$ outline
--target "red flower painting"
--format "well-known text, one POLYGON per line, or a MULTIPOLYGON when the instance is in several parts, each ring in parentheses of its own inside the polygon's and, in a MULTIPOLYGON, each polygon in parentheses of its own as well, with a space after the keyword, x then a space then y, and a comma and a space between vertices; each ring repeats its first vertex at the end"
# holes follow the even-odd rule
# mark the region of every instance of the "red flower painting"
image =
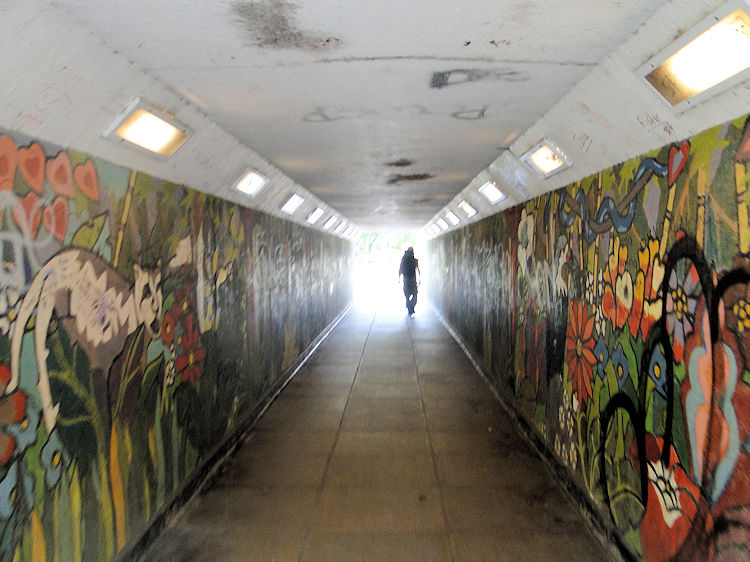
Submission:
POLYGON ((196 382, 201 376, 201 366, 198 364, 205 358, 205 349, 198 346, 200 333, 198 329, 194 327, 193 319, 192 315, 188 315, 183 323, 184 332, 180 337, 179 343, 181 344, 183 351, 183 355, 177 357, 175 365, 177 371, 181 373, 181 382, 189 382, 191 386, 195 386, 196 382))
POLYGON ((592 396, 593 367, 596 363, 596 357, 593 351, 595 343, 593 338, 594 316, 588 316, 585 305, 582 301, 572 301, 569 306, 569 321, 566 340, 566 361, 568 368, 568 379, 572 380, 573 390, 578 395, 579 409, 586 400, 592 396))

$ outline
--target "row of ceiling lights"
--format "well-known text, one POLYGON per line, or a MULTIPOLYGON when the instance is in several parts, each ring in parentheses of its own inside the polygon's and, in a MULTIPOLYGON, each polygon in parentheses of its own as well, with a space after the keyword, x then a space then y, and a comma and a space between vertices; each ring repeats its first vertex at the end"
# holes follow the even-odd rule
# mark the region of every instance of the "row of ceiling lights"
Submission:
MULTIPOLYGON (((543 179, 560 172, 571 165, 569 160, 557 145, 548 139, 544 140, 520 157, 521 161, 525 163, 543 179)), ((428 227, 428 234, 436 235, 452 227, 456 227, 461 223, 461 219, 451 206, 447 206, 428 227)), ((484 206, 489 205, 487 214, 492 214, 493 207, 507 198, 507 194, 502 191, 494 181, 488 180, 477 188, 476 192, 482 195, 486 202, 484 206)), ((464 197, 456 205, 468 219, 475 217, 480 212, 464 197)), ((468 198, 473 190, 466 194, 468 198)))
MULTIPOLYGON (((173 115, 155 108, 136 97, 104 132, 102 136, 119 140, 124 140, 162 159, 168 159, 187 140, 191 133, 190 129, 175 119, 173 115)), ((269 182, 268 177, 249 167, 233 185, 233 189, 251 198, 256 196, 269 182)), ((321 228, 343 237, 353 238, 359 230, 332 211, 330 215, 322 224, 321 228)), ((305 197, 296 192, 291 194, 279 208, 282 213, 291 217, 297 212, 305 201, 305 197)), ((318 224, 327 211, 323 206, 317 206, 307 216, 304 222, 312 226, 318 224)))
MULTIPOLYGON (((750 75, 750 17, 746 12, 748 0, 731 0, 723 5, 648 61, 637 72, 671 108, 678 112, 683 111, 695 104, 747 79, 750 75)), ((558 146, 548 139, 544 139, 520 157, 520 161, 527 165, 543 180, 571 166, 570 160, 558 146)), ((424 228, 429 237, 458 226, 463 221, 449 204, 424 228)), ((483 183, 476 191, 482 194, 490 204, 486 214, 493 214, 494 205, 504 200, 508 196, 491 180, 483 183)), ((478 212, 465 198, 456 204, 468 220, 474 218, 478 212)), ((466 197, 471 197, 474 190, 468 187, 463 192, 466 197)))

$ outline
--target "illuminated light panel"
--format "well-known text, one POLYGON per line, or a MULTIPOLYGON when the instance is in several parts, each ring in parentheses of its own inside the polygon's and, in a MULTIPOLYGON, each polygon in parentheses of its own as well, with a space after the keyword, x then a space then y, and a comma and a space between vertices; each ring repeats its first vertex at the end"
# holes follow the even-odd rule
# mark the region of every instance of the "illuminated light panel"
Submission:
POLYGON ((161 156, 169 157, 188 139, 188 134, 187 128, 169 116, 162 114, 155 109, 148 106, 139 98, 135 98, 125 110, 102 135, 106 137, 114 136, 161 156))
POLYGON ((466 200, 462 200, 457 206, 466 214, 468 218, 472 217, 477 214, 477 210, 469 204, 466 200))
POLYGON ((307 220, 308 223, 313 224, 317 223, 317 221, 321 218, 324 213, 323 209, 318 207, 308 215, 307 220))
POLYGON ((281 208, 281 211, 289 215, 293 215, 296 211, 302 204, 305 199, 297 194, 293 194, 286 202, 281 208))
POLYGON ((454 226, 459 224, 460 220, 458 216, 454 213, 452 211, 448 211, 445 216, 446 219, 454 226))
POLYGON ((563 151, 555 144, 548 139, 545 139, 519 158, 534 170, 537 174, 546 179, 546 178, 567 168, 571 165, 563 151))
POLYGON ((346 226, 346 222, 344 221, 343 221, 335 228, 334 233, 337 234, 341 233, 345 226, 346 226))
POLYGON ((338 218, 339 217, 333 216, 331 216, 324 224, 322 228, 325 230, 331 229, 330 228, 337 222, 338 218))
POLYGON ((234 185, 235 189, 249 196, 254 196, 268 183, 268 179, 254 170, 248 170, 234 185))
POLYGON ((431 226, 431 230, 432 228, 434 234, 438 234, 442 231, 441 230, 436 224, 432 224, 431 226))
POLYGON ((488 181, 477 190, 493 205, 505 199, 506 195, 493 183, 488 181))
POLYGON ((344 231, 344 236, 349 237, 350 237, 353 235, 354 231, 354 227, 355 226, 351 225, 344 231))
POLYGON ((441 218, 437 220, 436 223, 440 228, 442 230, 446 230, 450 227, 449 226, 445 220, 441 218))
POLYGON ((741 9, 737 9, 717 22, 665 60, 645 76, 645 80, 673 107, 702 93, 750 68, 750 16, 741 9))

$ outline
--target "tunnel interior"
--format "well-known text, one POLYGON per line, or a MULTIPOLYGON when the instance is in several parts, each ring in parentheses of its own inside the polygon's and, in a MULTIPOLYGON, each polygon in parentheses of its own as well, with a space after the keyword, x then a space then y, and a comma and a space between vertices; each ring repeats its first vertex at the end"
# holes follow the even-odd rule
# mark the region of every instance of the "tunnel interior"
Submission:
POLYGON ((1 35, 3 88, 0 119, 0 560, 130 559, 159 551, 158 535, 172 535, 196 556, 230 531, 236 517, 186 540, 217 489, 246 494, 245 518, 271 522, 244 544, 260 557, 280 555, 282 530, 297 533, 284 552, 294 559, 370 558, 495 559, 536 539, 551 557, 557 548, 584 558, 733 560, 748 555, 750 498, 750 223, 746 190, 750 181, 750 91, 747 70, 715 89, 672 105, 653 91, 648 67, 662 64, 657 55, 696 36, 700 23, 729 17, 741 32, 746 21, 729 6, 638 0, 594 13, 581 1, 544 18, 528 2, 482 3, 490 11, 403 7, 425 25, 415 26, 365 2, 322 10, 281 1, 147 5, 43 0, 6 7, 12 32, 1 35), (116 136, 123 108, 148 107, 185 135, 172 156, 156 156, 116 136), (420 262, 416 314, 411 317, 399 266, 408 246, 420 262), (557 149, 554 174, 532 169, 533 149, 548 144, 557 149), (277 491, 291 507, 276 520, 263 501, 277 491), (291 447, 264 460, 276 424, 291 447), (394 445, 377 432, 388 420, 406 424, 394 445), (525 520, 510 517, 513 500, 534 508, 525 520), (308 453, 321 471, 308 474, 294 458, 308 453), (264 476, 246 490, 237 478, 252 470, 264 476), (347 500, 357 504, 360 527, 348 521, 347 500), (552 523, 529 525, 545 511, 552 523))

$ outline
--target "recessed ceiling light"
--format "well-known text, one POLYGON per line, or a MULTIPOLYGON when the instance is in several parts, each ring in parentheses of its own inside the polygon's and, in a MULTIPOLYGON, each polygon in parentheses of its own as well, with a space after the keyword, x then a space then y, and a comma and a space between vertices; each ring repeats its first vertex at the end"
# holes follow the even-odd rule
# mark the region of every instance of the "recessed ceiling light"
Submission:
POLYGON ((469 218, 474 216, 477 212, 475 208, 470 205, 466 200, 462 200, 458 205, 458 206, 469 218))
POLYGON ((297 194, 293 194, 286 202, 281 208, 281 211, 289 215, 293 215, 300 206, 304 202, 304 198, 297 194))
POLYGON ((437 220, 436 223, 440 228, 442 230, 446 230, 450 227, 449 226, 445 220, 441 218, 437 220))
POLYGON ((324 211, 322 208, 318 207, 308 215, 307 220, 307 222, 311 224, 315 224, 321 217, 324 213, 324 211))
POLYGON ((248 169, 244 175, 234 184, 234 188, 243 193, 252 197, 256 195, 260 190, 263 187, 268 183, 268 178, 252 169, 248 169))
POLYGON ((335 216, 331 216, 324 224, 322 228, 326 230, 330 229, 336 222, 339 218, 335 216))
POLYGON ((691 99, 737 76, 728 86, 739 81, 744 81, 750 74, 750 16, 740 7, 744 3, 730 2, 720 8, 657 55, 640 70, 645 79, 670 106, 689 107, 691 99))
POLYGON ((355 226, 351 225, 344 231, 344 236, 350 237, 354 232, 354 227, 355 226))
POLYGON ((456 225, 460 223, 460 220, 456 214, 451 211, 448 211, 445 216, 451 224, 455 226, 456 225))
POLYGON ((432 230, 434 234, 437 234, 441 232, 441 230, 436 224, 432 224, 431 227, 432 230))
POLYGON ((530 150, 522 155, 520 159, 535 171, 541 178, 546 178, 571 166, 569 161, 563 151, 554 143, 548 139, 544 139, 530 150))
POLYGON ((343 221, 335 228, 334 233, 338 234, 342 232, 342 231, 346 225, 346 223, 347 222, 343 221))
POLYGON ((493 205, 505 199, 506 195, 492 182, 488 181, 477 190, 493 205))
POLYGON ((137 96, 128 106, 103 133, 103 137, 117 137, 156 154, 167 157, 171 156, 187 139, 189 135, 189 130, 170 115, 156 109, 144 102, 137 96))

